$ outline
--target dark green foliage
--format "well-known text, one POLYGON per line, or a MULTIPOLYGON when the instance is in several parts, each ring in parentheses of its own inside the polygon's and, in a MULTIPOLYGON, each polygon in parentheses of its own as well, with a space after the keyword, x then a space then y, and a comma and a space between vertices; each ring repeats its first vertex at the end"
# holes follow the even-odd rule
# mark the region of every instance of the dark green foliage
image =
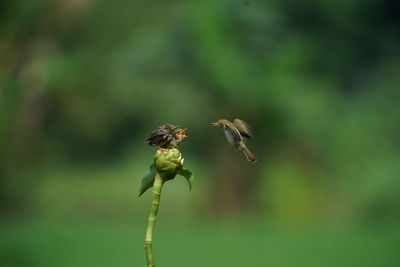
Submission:
POLYGON ((154 182, 157 171, 156 170, 154 164, 151 164, 151 165, 146 173, 142 179, 139 191, 139 197, 150 188, 152 187, 154 182))
POLYGON ((147 169, 154 150, 144 142, 152 130, 166 122, 186 126, 190 137, 182 150, 196 176, 196 191, 182 201, 182 194, 186 193, 177 182, 166 188, 162 226, 174 225, 157 236, 161 266, 178 266, 186 263, 203 266, 399 266, 398 231, 390 231, 390 225, 399 226, 400 180, 400 111, 400 31, 399 0, 333 1, 246 0, 162 1, 103 0, 98 1, 2 0, 0 4, 0 209, 2 228, 0 266, 143 266, 141 237, 143 233, 145 210, 133 191, 143 192, 151 186, 151 175, 146 178, 141 189, 139 180, 147 169), (239 153, 232 153, 223 135, 215 132, 208 124, 220 118, 240 118, 251 124, 254 137, 249 145, 259 160, 256 166, 248 164, 239 153), (358 228, 361 222, 377 229, 367 234, 354 229, 341 236, 331 232, 322 242, 318 233, 313 236, 299 230, 289 233, 280 228, 287 224, 291 230, 318 221, 333 230, 348 223, 358 228), (245 227, 238 222, 244 213, 256 219, 261 225, 245 227), (89 219, 87 227, 63 228, 57 221, 78 222, 89 219), (52 222, 45 226, 19 225, 31 218, 52 222), (224 234, 220 232, 228 227, 214 223, 233 220, 231 232, 224 234), (190 220, 210 222, 206 231, 190 220), (270 232, 267 222, 276 221, 279 229, 270 232), (270 236, 280 231, 288 236, 282 239, 270 236), (186 258, 181 262, 175 260, 176 251, 186 258), (129 225, 123 228, 114 221, 119 219, 129 225), (110 227, 92 229, 109 221, 110 227), (8 222, 16 228, 11 231, 6 227, 8 222), (224 213, 234 213, 232 217, 224 217, 224 213), (296 243, 296 234, 304 243, 296 243))
POLYGON ((184 177, 188 183, 189 187, 189 190, 193 189, 192 188, 193 181, 194 177, 191 171, 190 171, 186 169, 182 169, 178 171, 178 174, 184 177))
MULTIPOLYGON (((188 143, 183 152, 191 159, 199 186, 199 196, 210 201, 202 201, 204 210, 223 212, 250 212, 290 222, 330 217, 344 221, 356 219, 376 222, 399 221, 398 207, 400 191, 399 169, 400 147, 399 143, 400 25, 397 2, 392 0, 338 1, 273 1, 250 0, 248 6, 241 1, 114 1, 35 1, 16 0, 1 2, 0 60, 0 209, 18 216, 28 211, 33 215, 67 214, 71 218, 107 210, 117 217, 139 209, 139 205, 123 209, 122 203, 136 203, 134 199, 128 200, 133 188, 140 183, 132 177, 141 177, 154 150, 144 143, 150 131, 167 122, 190 128, 188 143), (250 168, 238 153, 230 153, 223 137, 207 126, 219 118, 239 118, 251 124, 254 137, 249 146, 259 160, 256 167, 250 168)), ((171 201, 177 204, 179 195, 171 195, 171 201)))

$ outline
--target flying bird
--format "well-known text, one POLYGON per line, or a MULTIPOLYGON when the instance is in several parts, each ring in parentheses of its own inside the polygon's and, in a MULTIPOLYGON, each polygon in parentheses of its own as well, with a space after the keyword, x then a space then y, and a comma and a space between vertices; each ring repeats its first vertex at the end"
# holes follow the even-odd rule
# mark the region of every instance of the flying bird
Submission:
POLYGON ((244 121, 239 119, 235 119, 231 122, 225 119, 221 119, 217 121, 210 124, 213 126, 220 126, 223 130, 229 144, 242 151, 251 163, 255 163, 257 160, 256 158, 247 147, 245 144, 245 138, 252 139, 253 135, 248 124, 244 121))

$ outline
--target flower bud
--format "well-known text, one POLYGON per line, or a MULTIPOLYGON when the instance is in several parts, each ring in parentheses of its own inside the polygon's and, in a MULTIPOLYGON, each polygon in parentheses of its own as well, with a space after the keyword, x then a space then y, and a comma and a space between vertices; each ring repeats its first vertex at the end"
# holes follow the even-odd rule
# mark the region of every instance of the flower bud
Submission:
POLYGON ((158 150, 155 155, 154 160, 154 164, 157 171, 160 175, 162 177, 163 181, 167 181, 172 179, 175 177, 179 170, 181 170, 183 166, 183 161, 184 161, 179 150, 175 148, 172 149, 158 150))

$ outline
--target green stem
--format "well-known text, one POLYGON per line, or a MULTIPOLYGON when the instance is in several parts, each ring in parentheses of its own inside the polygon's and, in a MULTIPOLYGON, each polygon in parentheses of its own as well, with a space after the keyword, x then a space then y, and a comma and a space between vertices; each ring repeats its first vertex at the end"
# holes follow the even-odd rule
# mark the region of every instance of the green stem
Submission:
POLYGON ((153 188, 153 194, 151 210, 148 218, 148 222, 145 239, 145 250, 147 261, 147 266, 150 267, 155 267, 152 250, 153 234, 154 226, 157 218, 158 210, 160 204, 160 200, 161 192, 163 184, 163 181, 160 175, 157 173, 154 183, 153 188))

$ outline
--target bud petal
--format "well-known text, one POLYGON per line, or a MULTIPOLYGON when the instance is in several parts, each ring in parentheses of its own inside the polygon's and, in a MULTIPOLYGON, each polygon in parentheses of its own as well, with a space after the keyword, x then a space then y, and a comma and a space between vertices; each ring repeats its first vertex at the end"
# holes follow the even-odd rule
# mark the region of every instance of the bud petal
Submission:
POLYGON ((154 160, 154 164, 157 171, 161 176, 164 182, 172 179, 175 177, 179 170, 181 170, 183 166, 183 159, 179 150, 175 148, 172 149, 160 150, 159 149, 155 155, 154 160))

